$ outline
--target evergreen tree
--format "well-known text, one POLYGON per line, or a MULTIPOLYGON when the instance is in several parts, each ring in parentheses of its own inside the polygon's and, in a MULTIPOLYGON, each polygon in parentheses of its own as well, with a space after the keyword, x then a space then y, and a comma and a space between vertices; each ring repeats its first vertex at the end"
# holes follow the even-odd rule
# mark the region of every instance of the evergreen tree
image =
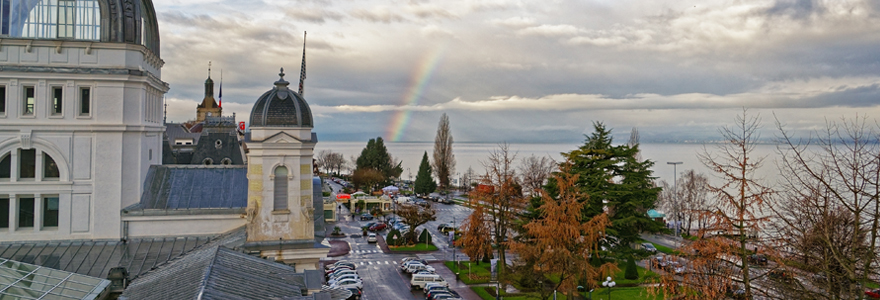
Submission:
POLYGON ((421 161, 414 185, 414 192, 418 194, 427 194, 435 191, 437 186, 432 177, 432 169, 428 160, 427 152, 425 152, 421 161))
POLYGON ((634 259, 631 255, 627 261, 625 269, 625 273, 624 278, 627 279, 631 280, 635 280, 639 278, 639 276, 636 264, 634 259))
MULTIPOLYGON (((631 245, 639 241, 641 232, 659 232, 663 225, 647 216, 647 211, 654 208, 660 188, 654 186, 651 168, 655 162, 648 160, 639 160, 639 144, 614 146, 611 131, 600 122, 594 122, 594 131, 580 148, 562 155, 573 164, 568 172, 579 175, 577 185, 580 191, 588 196, 582 199, 585 204, 581 212, 584 221, 607 211, 611 224, 607 231, 608 235, 618 238, 618 243, 606 245, 616 247, 616 252, 623 254, 631 252, 631 245)), ((558 195, 555 179, 551 178, 546 187, 547 192, 554 196, 558 195)), ((534 217, 542 201, 533 201, 530 206, 533 212, 527 215, 534 217)))
POLYGON ((392 165, 392 159, 385 146, 382 138, 380 136, 375 139, 370 139, 358 158, 356 160, 356 170, 373 169, 378 170, 387 179, 395 176, 395 166, 392 165))

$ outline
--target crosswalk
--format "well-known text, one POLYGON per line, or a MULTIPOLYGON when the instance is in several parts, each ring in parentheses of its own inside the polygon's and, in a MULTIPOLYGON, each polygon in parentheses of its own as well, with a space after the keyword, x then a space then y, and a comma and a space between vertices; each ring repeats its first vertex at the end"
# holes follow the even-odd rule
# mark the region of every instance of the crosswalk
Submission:
POLYGON ((360 254, 377 253, 382 253, 382 250, 353 250, 349 253, 352 254, 360 254))
POLYGON ((443 208, 435 209, 435 211, 471 211, 472 209, 464 207, 455 207, 453 208, 443 208))

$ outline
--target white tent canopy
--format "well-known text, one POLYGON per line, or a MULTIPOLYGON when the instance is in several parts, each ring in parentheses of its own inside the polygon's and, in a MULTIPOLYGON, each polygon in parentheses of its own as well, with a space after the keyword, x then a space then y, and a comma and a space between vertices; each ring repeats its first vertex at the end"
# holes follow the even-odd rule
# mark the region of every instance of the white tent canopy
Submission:
POLYGON ((391 185, 391 186, 384 187, 382 190, 386 192, 395 192, 400 191, 398 190, 400 189, 395 186, 391 185))

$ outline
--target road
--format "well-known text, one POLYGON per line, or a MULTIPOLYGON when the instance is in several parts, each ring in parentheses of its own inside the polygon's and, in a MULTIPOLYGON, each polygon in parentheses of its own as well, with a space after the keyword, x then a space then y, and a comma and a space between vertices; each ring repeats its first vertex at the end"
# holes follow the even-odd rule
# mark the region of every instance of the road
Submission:
MULTIPOLYGON (((453 259, 453 250, 446 237, 436 229, 439 224, 450 223, 454 220, 457 227, 471 213, 471 209, 457 205, 440 204, 431 202, 432 206, 436 211, 436 220, 423 225, 419 229, 428 228, 439 250, 433 252, 421 254, 408 254, 384 253, 377 243, 368 243, 361 233, 361 226, 372 221, 354 220, 347 209, 343 209, 340 215, 340 221, 335 224, 331 224, 327 227, 338 226, 347 236, 343 238, 330 238, 347 242, 351 248, 350 253, 343 256, 327 258, 326 263, 341 260, 352 261, 358 265, 357 272, 364 281, 363 294, 363 299, 368 300, 424 299, 424 294, 420 291, 411 291, 409 283, 409 275, 398 270, 399 263, 404 257, 416 256, 425 260, 436 269, 441 276, 448 281, 451 287, 463 295, 475 295, 465 285, 456 282, 451 272, 441 262, 453 259)), ((460 261, 468 259, 457 250, 456 255, 460 261)), ((331 186, 335 190, 342 187, 332 182, 331 186)), ((384 238, 388 231, 386 230, 379 234, 384 238)), ((465 300, 473 297, 464 297, 465 300)))

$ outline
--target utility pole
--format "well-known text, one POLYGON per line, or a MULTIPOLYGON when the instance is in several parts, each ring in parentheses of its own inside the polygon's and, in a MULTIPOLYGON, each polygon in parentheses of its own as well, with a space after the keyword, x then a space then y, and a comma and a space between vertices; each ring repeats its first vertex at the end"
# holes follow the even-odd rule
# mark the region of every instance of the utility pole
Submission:
POLYGON ((673 165, 674 169, 674 183, 673 181, 674 200, 675 210, 674 208, 675 228, 675 235, 680 238, 680 231, 679 204, 678 194, 677 185, 677 165, 683 164, 683 162, 666 162, 670 165, 673 165))

